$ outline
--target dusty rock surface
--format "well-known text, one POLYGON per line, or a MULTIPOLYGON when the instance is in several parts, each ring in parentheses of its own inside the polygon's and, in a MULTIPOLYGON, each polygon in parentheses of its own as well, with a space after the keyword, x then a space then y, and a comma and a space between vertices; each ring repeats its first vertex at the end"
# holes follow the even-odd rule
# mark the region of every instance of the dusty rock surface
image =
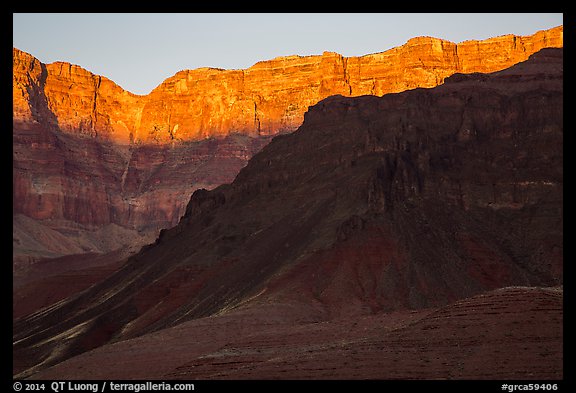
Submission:
POLYGON ((314 310, 281 304, 260 304, 238 309, 225 315, 202 318, 137 338, 107 345, 68 360, 34 375, 32 379, 107 379, 177 379, 194 380, 227 379, 239 380, 252 379, 448 379, 561 380, 563 376, 563 313, 562 288, 509 287, 489 292, 439 308, 386 313, 327 321, 313 320, 314 310))

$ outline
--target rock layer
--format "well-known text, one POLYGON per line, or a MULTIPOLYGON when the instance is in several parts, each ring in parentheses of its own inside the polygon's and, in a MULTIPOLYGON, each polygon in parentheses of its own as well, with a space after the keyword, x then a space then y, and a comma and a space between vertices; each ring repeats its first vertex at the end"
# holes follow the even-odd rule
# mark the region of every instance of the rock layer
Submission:
POLYGON ((160 229, 175 225, 183 213, 190 196, 197 188, 213 188, 225 182, 230 182, 251 156, 269 141, 267 137, 254 138, 241 135, 231 135, 222 139, 212 139, 196 142, 186 142, 175 145, 124 145, 52 130, 38 124, 20 124, 13 132, 13 198, 14 252, 15 260, 22 262, 40 257, 52 257, 83 252, 108 252, 121 247, 144 245, 154 241, 160 229), (38 221, 35 226, 30 219, 38 221))
POLYGON ((126 91, 107 78, 93 74, 76 65, 60 62, 45 65, 30 55, 13 48, 13 76, 14 120, 36 122, 71 133, 93 136, 122 143, 138 142, 153 143, 169 143, 175 140, 197 140, 212 136, 223 136, 236 132, 252 135, 268 135, 294 130, 301 124, 308 107, 331 95, 339 94, 344 96, 381 95, 415 88, 437 86, 453 73, 493 72, 523 61, 544 47, 563 47, 563 26, 525 36, 508 35, 480 41, 466 41, 458 44, 432 37, 413 38, 403 45, 383 52, 357 57, 347 57, 331 52, 313 56, 288 56, 260 62, 245 70, 227 70, 208 68, 181 71, 166 80, 146 96, 137 96, 126 91))

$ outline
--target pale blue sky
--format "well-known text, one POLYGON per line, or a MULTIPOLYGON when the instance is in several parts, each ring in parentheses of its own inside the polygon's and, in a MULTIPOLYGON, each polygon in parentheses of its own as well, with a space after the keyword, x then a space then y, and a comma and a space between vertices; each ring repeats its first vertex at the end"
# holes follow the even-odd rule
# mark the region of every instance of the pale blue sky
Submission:
POLYGON ((384 51, 403 44, 410 38, 424 35, 445 39, 456 43, 473 39, 480 40, 506 34, 527 35, 563 24, 563 13, 511 13, 503 14, 447 13, 443 14, 415 13, 402 14, 366 13, 190 13, 181 14, 161 13, 80 14, 67 13, 13 14, 13 46, 33 55, 43 62, 65 61, 77 64, 94 73, 107 77, 133 93, 146 94, 163 81, 180 70, 207 67, 234 69, 247 68, 259 61, 271 59, 278 56, 320 54, 324 51, 333 51, 348 57, 384 51))

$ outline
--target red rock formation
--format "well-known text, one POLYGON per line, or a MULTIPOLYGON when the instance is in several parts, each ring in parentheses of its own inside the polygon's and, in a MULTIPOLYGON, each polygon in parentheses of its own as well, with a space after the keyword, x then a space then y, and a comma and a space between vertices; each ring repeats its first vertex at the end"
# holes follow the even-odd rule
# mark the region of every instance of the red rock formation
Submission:
POLYGON ((58 127, 66 132, 90 135, 122 143, 134 141, 169 143, 174 140, 197 140, 212 136, 223 136, 236 132, 252 135, 266 135, 295 130, 301 123, 308 107, 331 95, 357 96, 369 94, 376 95, 398 92, 418 87, 432 87, 442 83, 446 77, 458 72, 491 72, 503 69, 524 60, 544 47, 563 47, 563 26, 522 37, 509 35, 479 41, 466 41, 458 44, 432 37, 420 37, 409 40, 406 44, 381 53, 349 58, 329 52, 313 56, 288 56, 260 62, 245 70, 227 70, 208 68, 182 71, 166 80, 146 96, 137 96, 125 91, 107 78, 93 74, 76 65, 60 62, 44 65, 30 55, 13 48, 14 73, 14 119, 20 121, 36 121, 58 127))
POLYGON ((230 182, 251 156, 270 140, 266 137, 256 138, 234 134, 225 138, 183 143, 176 145, 122 145, 50 130, 38 124, 19 125, 13 132, 13 177, 14 251, 15 260, 26 260, 41 257, 55 257, 83 252, 108 252, 120 247, 144 245, 154 241, 160 229, 175 225, 184 211, 191 194, 197 188, 213 188, 222 183, 230 182), (36 227, 25 217, 38 220, 36 227))
POLYGON ((85 251, 108 252, 120 245, 107 234, 118 233, 113 225, 134 231, 134 236, 122 236, 124 246, 142 245, 155 236, 159 229, 175 225, 182 214, 190 194, 198 188, 210 188, 232 180, 247 159, 269 140, 269 136, 263 139, 241 138, 238 133, 252 136, 269 135, 295 130, 302 122, 304 112, 323 98, 335 94, 354 96, 369 94, 379 95, 419 87, 434 87, 455 72, 488 72, 504 68, 523 60, 540 48, 563 46, 563 26, 524 37, 504 36, 482 41, 470 41, 456 44, 430 37, 415 38, 400 47, 376 54, 348 58, 328 52, 318 56, 291 56, 260 62, 245 70, 202 69, 182 71, 162 83, 147 96, 137 96, 126 91, 105 77, 93 74, 78 66, 62 62, 43 64, 32 56, 13 48, 13 79, 14 213, 41 220, 37 229, 20 225, 23 220, 15 220, 15 260, 28 260, 40 257, 50 257, 85 251), (76 243, 54 249, 52 242, 61 233, 76 243), (225 141, 208 141, 206 145, 181 143, 233 135, 225 141), (34 233, 48 241, 39 240, 34 233))
MULTIPOLYGON (((441 86, 386 95, 355 97, 332 96, 311 107, 298 131, 276 137, 245 165, 233 182, 213 189, 195 191, 178 226, 162 231, 155 243, 129 258, 118 272, 57 305, 14 321, 14 373, 23 378, 58 362, 109 343, 143 336, 196 319, 228 314, 235 309, 279 305, 297 311, 285 318, 331 323, 347 318, 440 307, 493 289, 511 286, 555 286, 562 283, 563 217, 563 50, 547 48, 511 68, 488 74, 455 74, 441 86)), ((554 332, 548 337, 533 325, 523 337, 532 337, 531 351, 536 357, 544 353, 534 336, 549 338, 555 349, 549 363, 537 372, 537 378, 554 378, 561 374, 558 350, 558 302, 554 302, 554 332)), ((208 358, 181 363, 178 370, 165 370, 172 377, 225 375, 217 363, 208 358)), ((408 337, 444 326, 431 336, 444 357, 455 350, 443 331, 455 315, 448 313, 446 324, 432 319, 409 333, 408 337)), ((464 355, 465 366, 456 376, 497 373, 490 363, 478 364, 464 355)), ((450 377, 448 363, 428 358, 440 377, 450 377)), ((400 348, 410 340, 394 336, 381 342, 382 347, 400 348)), ((323 357, 320 345, 312 350, 320 363, 332 359, 323 357)), ((194 349, 199 357, 204 349, 216 351, 211 342, 194 349)), ((261 376, 278 376, 264 364, 261 376)), ((518 377, 511 362, 505 378, 518 377)), ((350 374, 387 377, 368 367, 366 374, 350 374)), ((306 369, 299 376, 326 377, 306 369)), ((479 350, 478 341, 466 341, 463 333, 463 343, 479 350)), ((504 359, 515 359, 515 343, 504 359)), ((494 351, 481 352, 481 359, 491 359, 494 351)), ((278 314, 264 314, 272 324, 278 314)), ((531 313, 530 303, 523 303, 524 312, 531 313)), ((502 342, 499 334, 492 349, 502 342)), ((365 353, 374 361, 375 352, 365 353)), ((257 377, 248 371, 243 376, 257 377)))
POLYGON ((80 135, 97 136, 105 140, 112 140, 123 143, 129 143, 129 130, 127 125, 131 125, 132 121, 127 119, 134 118, 139 106, 139 97, 126 91, 107 78, 93 74, 79 66, 63 62, 58 62, 46 65, 40 62, 31 55, 14 48, 13 53, 13 117, 15 123, 37 123, 52 129, 58 128, 63 131, 80 135))

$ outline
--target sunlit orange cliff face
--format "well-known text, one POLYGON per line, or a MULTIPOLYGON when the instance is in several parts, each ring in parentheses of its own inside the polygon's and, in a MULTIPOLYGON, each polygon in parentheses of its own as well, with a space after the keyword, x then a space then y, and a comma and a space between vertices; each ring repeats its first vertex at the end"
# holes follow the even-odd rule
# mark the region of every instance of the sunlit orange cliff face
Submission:
POLYGON ((166 80, 146 96, 134 95, 103 76, 95 75, 79 66, 63 62, 43 64, 31 55, 13 48, 13 121, 20 123, 40 123, 70 133, 87 135, 124 144, 135 143, 163 144, 178 141, 191 141, 237 133, 252 135, 271 135, 295 130, 302 122, 308 107, 329 96, 339 94, 344 96, 381 95, 421 87, 434 87, 456 72, 466 73, 498 71, 524 60, 544 47, 563 47, 563 26, 525 36, 507 35, 480 41, 466 41, 458 44, 431 37, 412 38, 404 45, 380 53, 348 58, 336 53, 325 52, 321 55, 281 57, 260 62, 245 70, 227 70, 208 68, 181 71, 166 80))

